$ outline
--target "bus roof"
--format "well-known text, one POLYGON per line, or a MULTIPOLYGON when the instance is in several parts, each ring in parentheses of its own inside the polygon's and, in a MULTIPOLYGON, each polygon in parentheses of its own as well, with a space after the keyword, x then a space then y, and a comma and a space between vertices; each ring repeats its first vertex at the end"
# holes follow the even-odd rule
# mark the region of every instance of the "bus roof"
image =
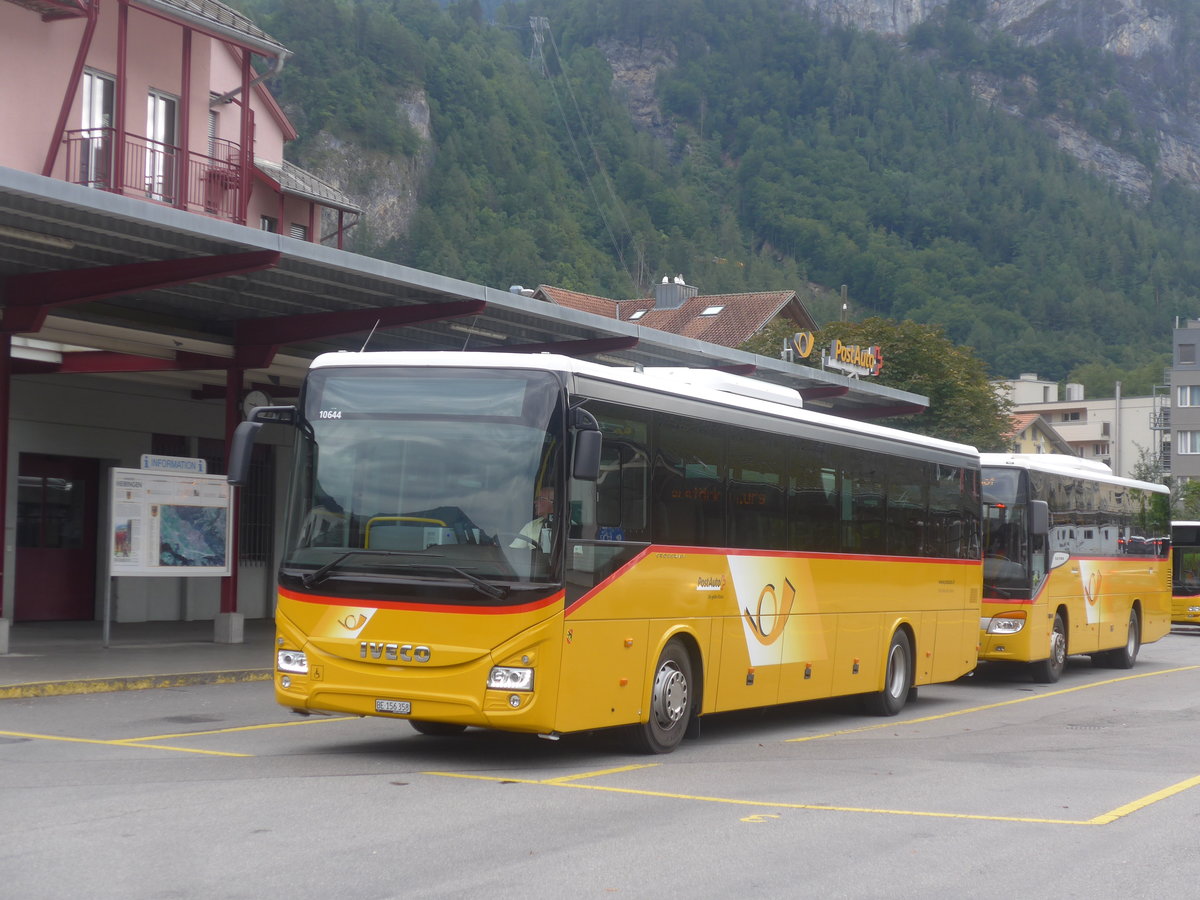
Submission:
POLYGON ((1059 454, 982 453, 980 457, 982 466, 1022 468, 1049 473, 1108 483, 1162 493, 1169 493, 1169 488, 1164 485, 1127 478, 1114 474, 1109 466, 1097 461, 1059 454))
POLYGON ((756 410, 777 417, 816 424, 848 433, 874 436, 923 448, 936 449, 968 456, 977 462, 980 454, 971 446, 806 409, 797 390, 764 381, 708 369, 614 367, 549 353, 528 354, 484 352, 406 351, 341 352, 318 355, 311 363, 311 368, 340 367, 441 367, 531 369, 573 374, 653 392, 672 395, 740 409, 756 410))

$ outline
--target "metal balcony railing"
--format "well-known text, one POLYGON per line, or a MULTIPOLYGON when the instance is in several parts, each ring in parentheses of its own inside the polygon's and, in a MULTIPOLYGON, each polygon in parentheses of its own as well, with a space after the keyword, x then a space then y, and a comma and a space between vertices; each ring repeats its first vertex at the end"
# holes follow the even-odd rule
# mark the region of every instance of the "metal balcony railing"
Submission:
POLYGON ((70 182, 129 196, 135 196, 237 222, 241 205, 242 175, 239 144, 219 139, 211 141, 210 154, 186 152, 182 148, 127 133, 121 141, 113 128, 93 128, 65 132, 67 177, 70 182), (115 183, 114 159, 117 152, 121 153, 123 173, 120 185, 115 183))

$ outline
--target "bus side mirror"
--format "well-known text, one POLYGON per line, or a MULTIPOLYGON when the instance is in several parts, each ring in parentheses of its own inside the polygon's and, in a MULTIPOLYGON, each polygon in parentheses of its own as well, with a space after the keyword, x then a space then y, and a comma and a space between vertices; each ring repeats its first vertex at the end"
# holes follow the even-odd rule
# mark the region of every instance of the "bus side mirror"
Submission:
POLYGON ((227 478, 230 485, 237 486, 244 485, 248 478, 253 446, 258 432, 265 423, 295 424, 297 420, 297 409, 293 406, 273 406, 271 407, 258 407, 252 410, 248 419, 236 427, 229 449, 228 471, 227 478))
POLYGON ((595 417, 585 410, 577 408, 573 411, 575 432, 572 471, 573 478, 582 481, 596 482, 599 477, 602 442, 602 435, 595 417))
POLYGON ((575 437, 575 449, 573 465, 573 477, 578 480, 594 482, 598 480, 599 476, 602 436, 599 431, 578 431, 575 437))
POLYGON ((1029 527, 1031 535, 1043 537, 1049 535, 1050 525, 1049 505, 1046 501, 1030 500, 1029 515, 1030 523, 1029 527))
POLYGON ((227 479, 230 485, 241 486, 247 482, 253 447, 257 433, 262 427, 263 423, 251 420, 247 420, 239 424, 235 430, 229 452, 229 458, 227 470, 227 479))

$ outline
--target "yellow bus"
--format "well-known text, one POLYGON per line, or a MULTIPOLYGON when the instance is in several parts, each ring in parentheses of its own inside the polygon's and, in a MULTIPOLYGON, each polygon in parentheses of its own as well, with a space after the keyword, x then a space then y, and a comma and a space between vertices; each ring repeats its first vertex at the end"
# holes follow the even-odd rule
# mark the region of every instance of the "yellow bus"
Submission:
POLYGON ((985 454, 981 455, 983 490, 984 595, 979 659, 1028 663, 1035 682, 1056 683, 1070 654, 1089 654, 1095 663, 1124 669, 1133 667, 1141 644, 1155 641, 1170 631, 1171 608, 1168 554, 1163 542, 1169 515, 1167 487, 1116 476, 1101 463, 1060 455, 985 454))
POLYGON ((1200 521, 1173 521, 1171 525, 1170 546, 1172 562, 1172 623, 1200 625, 1200 521))
POLYGON ((238 428, 229 476, 237 484, 254 432, 266 422, 291 423, 297 433, 288 532, 278 584, 275 692, 278 702, 299 712, 325 711, 407 719, 419 733, 448 734, 477 726, 553 737, 621 726, 642 752, 668 752, 708 714, 841 695, 862 695, 869 712, 896 714, 919 685, 953 680, 974 669, 981 594, 979 456, 973 448, 806 410, 794 390, 714 371, 620 369, 547 354, 373 352, 326 354, 314 360, 297 407, 261 408, 238 428))

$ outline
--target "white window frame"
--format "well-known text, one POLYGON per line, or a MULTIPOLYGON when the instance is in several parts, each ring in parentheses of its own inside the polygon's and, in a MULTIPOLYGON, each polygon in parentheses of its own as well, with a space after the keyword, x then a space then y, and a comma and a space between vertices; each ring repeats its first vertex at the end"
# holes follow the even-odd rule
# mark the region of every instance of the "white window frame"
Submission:
POLYGON ((82 110, 81 127, 83 131, 81 148, 79 181, 87 187, 111 188, 112 166, 112 149, 115 142, 112 130, 114 122, 116 97, 116 81, 114 77, 96 70, 85 69, 83 75, 81 100, 82 110))
POLYGON ((147 197, 164 202, 174 203, 177 195, 178 152, 177 148, 179 100, 176 96, 150 88, 147 95, 146 153, 144 165, 147 197))
POLYGON ((1200 454, 1200 431, 1177 431, 1173 443, 1173 453, 1180 455, 1195 455, 1200 454))

